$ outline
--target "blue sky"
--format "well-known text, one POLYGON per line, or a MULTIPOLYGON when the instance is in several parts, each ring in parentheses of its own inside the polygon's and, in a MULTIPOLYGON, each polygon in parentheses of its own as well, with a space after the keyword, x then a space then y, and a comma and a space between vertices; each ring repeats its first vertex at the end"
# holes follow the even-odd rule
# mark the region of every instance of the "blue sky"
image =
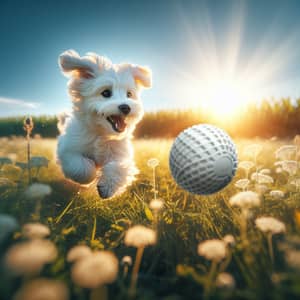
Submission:
POLYGON ((207 100, 201 91, 206 83, 202 78, 206 78, 212 68, 224 77, 233 69, 234 77, 245 82, 254 81, 256 92, 252 94, 253 98, 289 96, 293 98, 300 97, 300 0, 271 1, 267 0, 231 1, 227 0, 187 1, 168 0, 160 1, 90 1, 63 1, 1 0, 0 5, 0 61, 1 65, 0 78, 0 116, 26 114, 56 114, 71 107, 66 90, 67 80, 61 74, 57 64, 58 55, 65 50, 74 49, 83 54, 90 51, 107 56, 116 63, 125 61, 149 66, 153 71, 153 88, 144 92, 143 99, 146 110, 156 110, 168 108, 196 106, 207 100))

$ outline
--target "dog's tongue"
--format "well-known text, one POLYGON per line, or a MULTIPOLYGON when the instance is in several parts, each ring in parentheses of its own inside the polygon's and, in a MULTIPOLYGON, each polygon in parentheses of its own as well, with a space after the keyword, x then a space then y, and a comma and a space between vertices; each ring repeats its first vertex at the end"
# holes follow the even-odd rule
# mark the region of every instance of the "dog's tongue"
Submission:
POLYGON ((124 118, 123 118, 120 116, 113 116, 110 118, 112 118, 118 131, 122 132, 124 131, 126 127, 126 122, 125 124, 124 118))

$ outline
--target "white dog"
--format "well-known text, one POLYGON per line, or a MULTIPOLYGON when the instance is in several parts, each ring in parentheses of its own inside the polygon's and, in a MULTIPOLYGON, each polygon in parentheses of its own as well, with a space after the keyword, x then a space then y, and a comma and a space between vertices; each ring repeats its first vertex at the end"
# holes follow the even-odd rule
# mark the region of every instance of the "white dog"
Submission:
POLYGON ((148 68, 129 64, 113 64, 109 59, 90 52, 85 56, 81 57, 72 49, 61 54, 59 58, 59 64, 64 74, 69 77, 68 88, 73 104, 73 110, 71 115, 59 124, 61 134, 58 139, 57 155, 65 176, 70 179, 81 184, 88 184, 97 179, 97 186, 99 194, 102 198, 107 198, 120 193, 132 182, 137 172, 133 158, 133 151, 131 143, 132 134, 137 123, 143 118, 143 107, 139 96, 141 88, 151 88, 151 72, 148 68))

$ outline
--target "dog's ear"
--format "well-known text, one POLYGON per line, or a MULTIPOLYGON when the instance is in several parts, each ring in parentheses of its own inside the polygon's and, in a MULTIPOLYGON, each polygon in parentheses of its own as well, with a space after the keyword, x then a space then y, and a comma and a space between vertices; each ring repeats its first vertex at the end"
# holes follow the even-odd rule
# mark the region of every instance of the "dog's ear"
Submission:
POLYGON ((135 80, 137 84, 142 86, 145 88, 150 88, 152 85, 152 74, 151 70, 147 67, 141 66, 132 65, 132 73, 135 80))
POLYGON ((87 79, 94 78, 97 71, 97 65, 88 57, 80 57, 78 53, 73 50, 69 50, 64 52, 59 56, 59 65, 61 69, 65 76, 69 77, 72 76, 77 77, 81 77, 87 79))

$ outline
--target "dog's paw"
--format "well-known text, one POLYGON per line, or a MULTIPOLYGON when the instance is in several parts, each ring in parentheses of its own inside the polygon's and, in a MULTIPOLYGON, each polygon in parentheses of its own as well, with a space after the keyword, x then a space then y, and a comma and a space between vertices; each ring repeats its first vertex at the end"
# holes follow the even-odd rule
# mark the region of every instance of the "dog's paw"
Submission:
POLYGON ((97 187, 98 193, 101 198, 106 199, 111 197, 114 196, 115 193, 117 189, 116 187, 111 181, 107 180, 102 180, 98 182, 97 187))

